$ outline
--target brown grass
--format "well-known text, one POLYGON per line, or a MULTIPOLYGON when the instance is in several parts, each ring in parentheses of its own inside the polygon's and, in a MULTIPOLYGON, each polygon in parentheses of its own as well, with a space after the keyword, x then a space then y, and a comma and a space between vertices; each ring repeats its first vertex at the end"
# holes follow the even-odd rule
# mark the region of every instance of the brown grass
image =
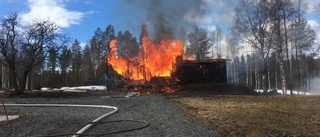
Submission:
POLYGON ((239 95, 214 95, 216 96, 202 97, 189 97, 175 98, 174 100, 182 104, 185 112, 191 117, 197 120, 200 119, 213 128, 218 130, 219 136, 250 136, 254 137, 259 136, 320 136, 320 97, 316 96, 261 96, 239 95))

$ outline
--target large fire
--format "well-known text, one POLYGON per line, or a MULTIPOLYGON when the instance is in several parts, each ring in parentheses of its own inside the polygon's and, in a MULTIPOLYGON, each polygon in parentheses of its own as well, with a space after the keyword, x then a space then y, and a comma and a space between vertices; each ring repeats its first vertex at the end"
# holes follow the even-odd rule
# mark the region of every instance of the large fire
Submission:
POLYGON ((116 40, 112 40, 110 43, 110 52, 107 58, 110 65, 120 74, 125 78, 132 80, 144 80, 150 81, 151 77, 155 77, 170 76, 172 71, 175 69, 176 57, 182 55, 182 42, 178 40, 174 41, 169 39, 163 40, 158 44, 152 43, 148 37, 143 37, 142 40, 141 50, 138 56, 131 58, 127 58, 116 56, 116 40))

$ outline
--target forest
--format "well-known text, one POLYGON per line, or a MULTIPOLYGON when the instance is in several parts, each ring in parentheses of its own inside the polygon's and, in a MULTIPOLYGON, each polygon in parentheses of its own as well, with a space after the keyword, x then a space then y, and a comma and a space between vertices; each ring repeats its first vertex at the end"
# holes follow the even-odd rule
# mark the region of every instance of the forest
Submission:
MULTIPOLYGON (((245 85, 253 89, 260 89, 266 92, 275 89, 281 89, 285 95, 289 91, 296 90, 302 93, 314 90, 320 77, 319 43, 316 43, 317 34, 308 23, 304 16, 306 9, 302 0, 280 0, 276 1, 268 0, 241 0, 234 10, 233 24, 226 34, 218 25, 214 31, 210 32, 204 28, 195 25, 192 29, 181 28, 178 32, 174 32, 164 26, 159 29, 167 33, 148 38, 155 43, 159 43, 164 39, 170 39, 182 41, 183 45, 183 55, 198 60, 202 60, 214 58, 221 58, 228 59, 227 70, 229 83, 245 85)), ((124 77, 117 73, 112 66, 107 64, 106 60, 110 50, 110 42, 116 39, 116 53, 119 58, 127 59, 140 55, 144 37, 148 37, 148 26, 141 24, 141 33, 139 37, 135 36, 128 30, 114 30, 114 24, 107 25, 103 28, 98 28, 93 32, 84 33, 93 33, 92 37, 83 47, 77 39, 73 39, 67 34, 62 33, 60 27, 48 20, 35 20, 29 24, 21 24, 17 13, 10 13, 2 18, 0 28, 1 86, 2 90, 15 90, 18 94, 26 90, 38 90, 42 87, 60 88, 67 86, 79 86, 88 84, 89 80, 95 79, 102 80, 108 79, 112 81, 122 80, 124 77)), ((318 13, 316 18, 320 19, 320 4, 314 7, 318 13)))

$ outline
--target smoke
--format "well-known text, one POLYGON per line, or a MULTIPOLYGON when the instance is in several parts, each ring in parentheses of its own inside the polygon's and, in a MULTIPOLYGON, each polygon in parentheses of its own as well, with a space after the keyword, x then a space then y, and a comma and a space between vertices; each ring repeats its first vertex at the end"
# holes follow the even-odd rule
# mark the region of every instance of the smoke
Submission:
POLYGON ((311 93, 316 95, 320 95, 320 87, 319 89, 320 81, 320 77, 316 77, 318 78, 314 78, 310 80, 310 91, 311 93))
POLYGON ((190 30, 193 29, 193 26, 196 26, 198 20, 190 20, 190 18, 194 18, 195 16, 200 17, 206 15, 206 11, 205 4, 203 0, 186 0, 182 1, 176 0, 145 0, 145 3, 149 3, 148 4, 149 11, 147 15, 147 20, 145 24, 148 26, 148 30, 151 38, 156 42, 158 42, 162 39, 175 39, 179 37, 178 35, 182 28, 186 30, 190 30))

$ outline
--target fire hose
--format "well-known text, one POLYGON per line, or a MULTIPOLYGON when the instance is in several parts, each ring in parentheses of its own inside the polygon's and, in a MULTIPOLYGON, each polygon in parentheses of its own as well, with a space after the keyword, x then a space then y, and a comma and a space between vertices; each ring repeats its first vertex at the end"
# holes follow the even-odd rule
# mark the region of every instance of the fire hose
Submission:
POLYGON ((5 104, 6 106, 25 107, 78 107, 97 108, 102 108, 113 109, 113 110, 109 112, 102 115, 91 122, 89 123, 77 132, 75 133, 64 133, 60 134, 44 135, 40 135, 41 137, 45 137, 64 136, 73 135, 73 137, 78 137, 79 135, 90 136, 98 136, 114 134, 118 133, 127 132, 131 131, 138 130, 145 128, 149 126, 149 124, 147 121, 141 120, 117 120, 113 121, 101 122, 101 120, 108 116, 113 114, 117 112, 118 110, 118 108, 113 106, 97 105, 87 105, 67 104, 5 104), (139 127, 128 129, 121 130, 108 132, 96 133, 83 133, 88 129, 96 124, 100 123, 109 123, 118 122, 122 122, 124 121, 135 122, 144 123, 144 125, 139 127))

